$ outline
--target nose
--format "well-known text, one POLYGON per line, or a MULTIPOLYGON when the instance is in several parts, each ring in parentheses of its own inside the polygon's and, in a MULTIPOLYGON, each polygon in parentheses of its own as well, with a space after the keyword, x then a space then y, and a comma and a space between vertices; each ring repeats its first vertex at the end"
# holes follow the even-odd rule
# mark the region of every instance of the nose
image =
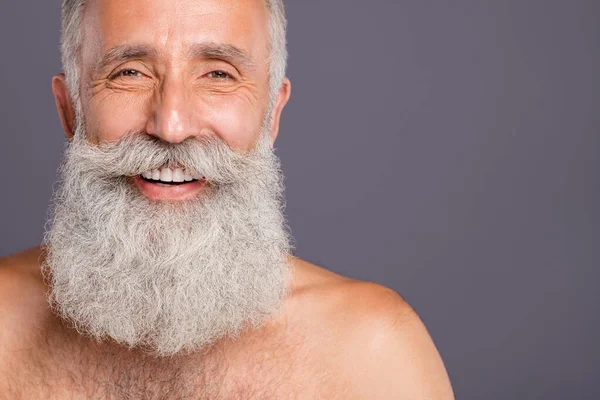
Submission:
POLYGON ((159 87, 153 95, 152 107, 152 111, 146 125, 146 132, 165 141, 173 143, 179 143, 190 137, 197 136, 200 131, 200 125, 198 119, 193 110, 193 102, 189 101, 191 97, 187 89, 183 79, 176 77, 169 77, 164 79, 159 87))

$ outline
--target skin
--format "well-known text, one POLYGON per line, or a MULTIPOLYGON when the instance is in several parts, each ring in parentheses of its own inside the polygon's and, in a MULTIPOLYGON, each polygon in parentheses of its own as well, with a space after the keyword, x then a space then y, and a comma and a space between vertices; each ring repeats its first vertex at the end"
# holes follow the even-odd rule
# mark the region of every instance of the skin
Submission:
MULTIPOLYGON (((81 87, 82 107, 91 141, 95 143, 116 140, 128 132, 142 130, 165 141, 177 143, 189 138, 216 134, 233 148, 242 151, 250 150, 256 142, 268 102, 268 63, 269 50, 268 15, 262 0, 139 0, 136 7, 125 7, 117 0, 92 1, 85 11, 81 87), (197 44, 234 46, 248 56, 246 60, 218 59, 203 56, 191 58, 188 50, 197 44), (154 49, 154 53, 97 67, 104 54, 118 45, 141 45, 154 49)), ((284 313, 257 332, 246 332, 238 341, 224 340, 216 346, 220 350, 209 360, 227 360, 231 369, 219 384, 228 387, 235 381, 257 388, 264 388, 274 383, 275 398, 311 398, 352 399, 453 399, 452 389, 441 358, 420 318, 399 294, 381 285, 350 279, 294 257, 289 257, 293 275, 291 291, 285 302, 284 313), (264 368, 254 370, 258 358, 264 368), (292 371, 284 377, 280 373, 284 368, 292 371)), ((110 350, 116 355, 127 351, 109 343, 91 345, 87 338, 63 328, 62 323, 48 308, 46 300, 47 288, 38 269, 44 257, 44 248, 38 247, 0 260, 0 393, 7 393, 17 379, 1 378, 15 375, 26 382, 32 377, 31 359, 56 361, 45 348, 51 342, 68 349, 59 361, 66 366, 75 365, 72 354, 79 353, 91 359, 110 350)), ((65 134, 71 139, 74 129, 74 110, 63 75, 59 73, 51 82, 65 134)), ((269 130, 272 144, 278 136, 280 115, 290 96, 291 84, 286 78, 278 93, 269 130)), ((50 379, 47 385, 56 387, 53 398, 68 398, 75 389, 50 379)), ((164 191, 157 195, 160 200, 177 201, 181 195, 175 192, 164 191)))

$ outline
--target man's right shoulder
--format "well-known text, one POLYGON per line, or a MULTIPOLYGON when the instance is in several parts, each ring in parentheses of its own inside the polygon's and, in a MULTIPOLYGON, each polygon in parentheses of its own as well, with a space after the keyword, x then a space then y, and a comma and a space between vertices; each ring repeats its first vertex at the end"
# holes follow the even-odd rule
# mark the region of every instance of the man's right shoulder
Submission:
POLYGON ((42 249, 38 246, 12 255, 0 258, 0 306, 13 306, 32 296, 36 299, 39 299, 39 294, 43 294, 45 291, 40 268, 41 257, 43 253, 42 249))
POLYGON ((29 339, 47 319, 50 314, 46 297, 46 289, 39 268, 39 260, 43 250, 37 247, 6 257, 0 258, 0 360, 5 357, 5 352, 19 347, 29 339))

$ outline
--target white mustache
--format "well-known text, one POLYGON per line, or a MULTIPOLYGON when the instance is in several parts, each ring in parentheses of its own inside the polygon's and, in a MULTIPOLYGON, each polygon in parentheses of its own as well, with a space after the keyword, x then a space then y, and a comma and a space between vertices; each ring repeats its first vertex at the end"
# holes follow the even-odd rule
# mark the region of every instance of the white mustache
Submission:
POLYGON ((166 167, 183 169, 193 176, 198 178, 202 177, 213 183, 222 184, 230 184, 243 179, 256 179, 261 177, 249 175, 248 171, 256 171, 258 164, 263 164, 273 157, 272 151, 261 143, 251 153, 243 153, 232 150, 224 141, 217 137, 189 138, 182 142, 175 144, 164 141, 140 132, 134 132, 126 135, 114 142, 108 142, 95 145, 88 142, 83 136, 76 136, 73 140, 78 142, 73 144, 69 147, 77 149, 71 155, 77 164, 87 166, 94 171, 95 176, 110 179, 140 175, 153 170, 159 170, 166 167))

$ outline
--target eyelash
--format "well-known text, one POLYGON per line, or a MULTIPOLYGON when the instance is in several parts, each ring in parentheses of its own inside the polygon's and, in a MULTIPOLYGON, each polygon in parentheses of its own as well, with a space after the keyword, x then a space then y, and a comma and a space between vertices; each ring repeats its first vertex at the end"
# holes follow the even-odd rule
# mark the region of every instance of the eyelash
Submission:
POLYGON ((222 80, 229 80, 234 78, 229 74, 225 72, 220 70, 215 70, 217 71, 213 71, 208 74, 209 76, 212 75, 213 77, 213 79, 222 80), (220 77, 216 77, 215 74, 221 74, 224 75, 220 77))
POLYGON ((120 75, 125 72, 134 72, 137 74, 141 74, 140 72, 134 69, 124 69, 120 70, 111 76, 111 79, 114 79, 119 77, 123 75, 120 75))
MULTIPOLYGON (((213 79, 220 80, 230 80, 234 78, 229 74, 225 72, 220 70, 215 70, 217 71, 212 71, 206 75, 212 76, 213 79), (214 75, 217 74, 222 74, 222 75, 218 77, 214 75)), ((136 74, 141 74, 140 72, 134 69, 122 69, 117 72, 111 76, 111 79, 115 79, 121 77, 126 77, 122 75, 125 72, 133 72, 136 74)))

